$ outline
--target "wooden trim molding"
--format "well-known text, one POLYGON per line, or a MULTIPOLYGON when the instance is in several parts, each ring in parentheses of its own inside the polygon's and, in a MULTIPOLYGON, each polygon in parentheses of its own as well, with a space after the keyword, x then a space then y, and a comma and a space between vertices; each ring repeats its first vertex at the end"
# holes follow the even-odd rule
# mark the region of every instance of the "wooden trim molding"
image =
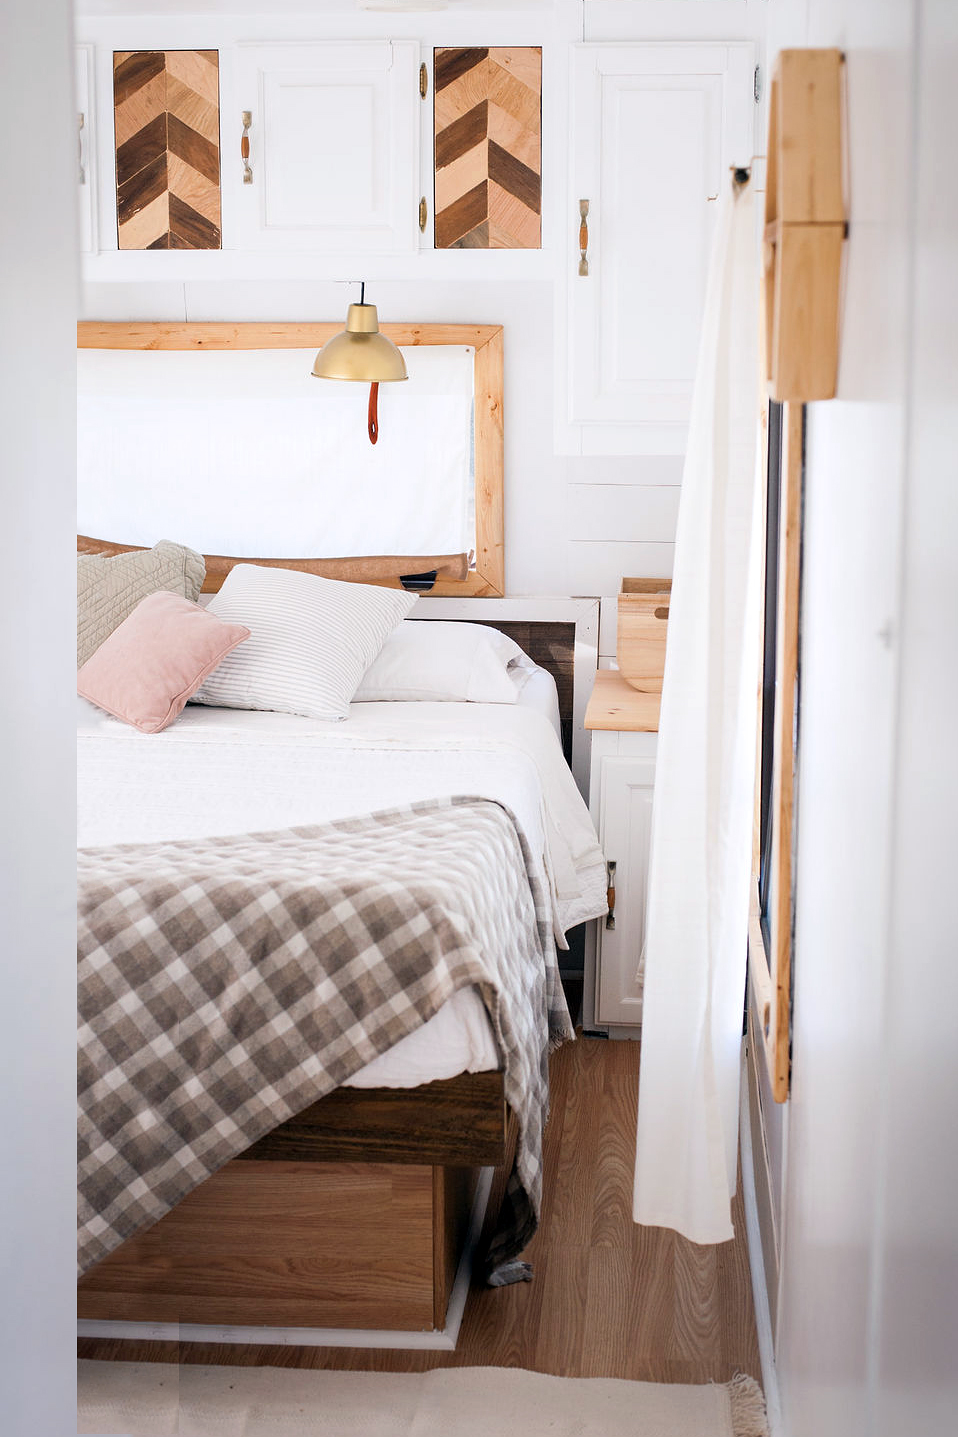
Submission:
MULTIPOLYGON (((798 678, 803 462, 803 405, 788 403, 783 415, 778 581, 775 701, 771 805, 772 848, 771 855, 772 879, 768 924, 770 937, 767 948, 763 934, 758 891, 759 861, 757 834, 753 847, 753 892, 749 928, 749 971, 753 998, 760 1022, 772 1093, 777 1102, 785 1102, 789 1096, 794 899, 795 779, 795 742, 798 678)), ((756 780, 758 790, 761 785, 761 751, 759 747, 756 780)), ((761 733, 761 688, 759 696, 761 733)))
MULTIPOLYGON (((334 560, 315 555, 268 561, 248 556, 207 555, 207 592, 218 589, 229 570, 237 562, 265 563, 356 581, 398 586, 399 575, 437 570, 438 577, 430 593, 438 597, 501 597, 505 590, 504 547, 503 334, 502 326, 459 324, 384 324, 381 331, 398 346, 462 345, 474 348, 474 459, 476 526, 475 568, 469 569, 461 556, 376 556, 334 560)), ((343 327, 339 322, 299 323, 195 323, 83 321, 77 325, 77 348, 102 349, 192 350, 319 348, 343 327)), ((83 536, 84 552, 115 553, 138 547, 106 538, 83 536)))
POLYGON ((772 976, 771 1012, 767 1040, 770 1045, 772 1089, 777 1102, 786 1101, 789 1087, 794 878, 793 865, 794 827, 795 716, 797 697, 801 547, 803 406, 789 403, 785 413, 780 534, 780 572, 778 618, 778 660, 773 799, 773 910, 771 916, 772 976))

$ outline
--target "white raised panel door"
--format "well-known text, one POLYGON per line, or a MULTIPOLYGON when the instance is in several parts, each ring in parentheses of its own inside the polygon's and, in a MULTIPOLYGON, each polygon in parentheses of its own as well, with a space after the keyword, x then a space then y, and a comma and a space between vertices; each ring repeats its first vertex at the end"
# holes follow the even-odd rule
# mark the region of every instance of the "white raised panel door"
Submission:
POLYGON ((750 44, 588 45, 576 47, 573 59, 572 170, 569 233, 577 238, 580 199, 589 199, 588 275, 578 275, 578 244, 570 254, 568 287, 569 351, 568 421, 573 431, 572 449, 587 453, 683 453, 685 446, 716 203, 721 187, 730 183, 729 167, 751 163, 753 111, 753 50, 750 44))
POLYGON ((75 84, 77 119, 77 147, 78 223, 79 244, 81 252, 90 253, 96 251, 96 205, 94 119, 92 104, 93 88, 93 46, 80 44, 75 51, 75 84))
POLYGON ((600 839, 606 860, 615 862, 615 928, 610 930, 600 918, 598 925, 596 972, 595 1019, 602 1024, 639 1026, 642 1015, 642 983, 640 973, 645 937, 647 882, 655 765, 655 735, 619 735, 620 746, 640 751, 601 758, 599 766, 599 791, 600 839))
POLYGON ((419 44, 412 41, 240 46, 234 56, 233 114, 223 119, 224 141, 224 183, 229 186, 239 249, 295 249, 340 253, 394 253, 416 249, 418 239, 420 94, 418 90, 419 44), (250 183, 243 183, 244 169, 239 155, 244 111, 250 112, 250 183))

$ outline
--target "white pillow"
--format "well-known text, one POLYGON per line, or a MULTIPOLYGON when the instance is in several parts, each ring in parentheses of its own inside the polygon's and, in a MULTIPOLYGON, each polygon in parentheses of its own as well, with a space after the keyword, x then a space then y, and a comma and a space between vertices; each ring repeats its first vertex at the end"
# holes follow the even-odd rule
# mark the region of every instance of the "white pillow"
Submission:
POLYGON ((271 710, 337 721, 347 717, 349 703, 366 669, 378 654, 387 637, 416 601, 416 595, 401 590, 333 580, 297 571, 243 564, 234 566, 207 610, 227 622, 244 624, 250 631, 243 656, 235 649, 204 682, 192 701, 227 708, 271 710))
POLYGON ((462 701, 503 703, 516 703, 519 689, 509 668, 526 658, 518 644, 500 632, 477 622, 406 621, 393 630, 364 676, 353 698, 357 702, 388 701, 462 701))

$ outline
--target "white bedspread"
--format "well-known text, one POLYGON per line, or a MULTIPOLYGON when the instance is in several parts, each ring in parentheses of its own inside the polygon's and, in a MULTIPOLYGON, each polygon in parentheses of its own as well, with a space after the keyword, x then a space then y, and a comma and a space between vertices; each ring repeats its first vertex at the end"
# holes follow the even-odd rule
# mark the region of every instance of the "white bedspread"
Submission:
MULTIPOLYGON (((291 715, 189 706, 175 724, 159 735, 143 735, 78 699, 78 802, 80 847, 231 834, 321 822, 427 798, 467 793, 503 802, 513 811, 542 867, 552 897, 557 940, 564 946, 563 930, 605 910, 605 867, 592 824, 547 717, 524 706, 436 703, 354 704, 345 723, 330 724, 291 715)), ((404 1086, 498 1066, 498 1056, 483 1006, 474 990, 464 990, 426 1025, 354 1077, 355 1086, 404 1086)))

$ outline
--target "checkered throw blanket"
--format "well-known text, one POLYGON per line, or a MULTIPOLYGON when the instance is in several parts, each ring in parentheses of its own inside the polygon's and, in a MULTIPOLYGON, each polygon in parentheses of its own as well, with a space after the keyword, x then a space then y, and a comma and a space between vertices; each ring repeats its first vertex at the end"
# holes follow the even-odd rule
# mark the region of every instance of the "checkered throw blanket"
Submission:
POLYGON ((314 1102, 434 1015, 460 986, 477 985, 490 1016, 504 1067, 505 1096, 520 1124, 518 1151, 498 1229, 487 1257, 490 1276, 516 1256, 535 1231, 541 1195, 541 1139, 548 1108, 548 1050, 573 1034, 555 961, 549 901, 523 837, 508 810, 492 801, 459 796, 281 832, 81 850, 79 859, 80 1271, 86 1270, 139 1229, 156 1221, 204 1179, 273 1128, 314 1102))

